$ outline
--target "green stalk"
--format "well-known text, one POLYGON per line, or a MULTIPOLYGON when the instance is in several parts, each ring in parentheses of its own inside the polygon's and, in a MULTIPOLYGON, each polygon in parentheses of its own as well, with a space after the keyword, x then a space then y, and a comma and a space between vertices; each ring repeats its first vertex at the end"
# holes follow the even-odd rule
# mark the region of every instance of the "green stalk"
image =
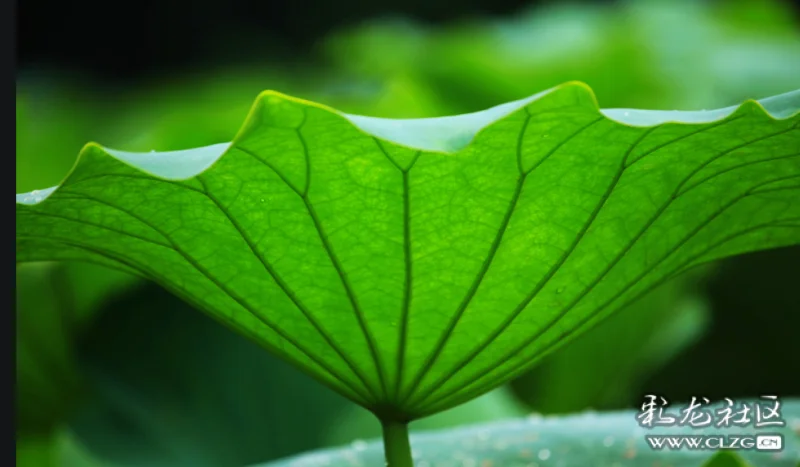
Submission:
POLYGON ((384 449, 387 467, 413 467, 412 457, 407 423, 387 421, 381 421, 382 425, 384 449))

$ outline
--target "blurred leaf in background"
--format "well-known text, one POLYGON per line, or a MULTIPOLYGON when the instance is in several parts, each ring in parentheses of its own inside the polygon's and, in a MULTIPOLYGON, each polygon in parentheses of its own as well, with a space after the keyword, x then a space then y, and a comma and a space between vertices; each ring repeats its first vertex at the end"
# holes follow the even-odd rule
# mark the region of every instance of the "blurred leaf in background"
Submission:
POLYGON ((64 265, 51 263, 30 263, 18 267, 16 278, 17 311, 16 330, 16 432, 18 465, 46 466, 45 458, 55 463, 59 456, 69 455, 73 460, 81 456, 81 449, 64 430, 66 420, 79 404, 85 389, 85 381, 78 370, 74 352, 76 343, 101 302, 113 293, 123 290, 136 280, 132 276, 89 264, 64 265))
MULTIPOLYGON (((786 427, 772 427, 774 432, 783 436, 783 449, 778 452, 767 452, 754 449, 729 451, 732 455, 718 455, 711 449, 651 449, 644 436, 653 432, 637 424, 636 411, 585 412, 561 416, 543 416, 535 414, 528 417, 464 426, 449 430, 419 431, 411 434, 415 462, 418 467, 560 467, 749 467, 796 467, 800 454, 800 436, 794 431, 800 422, 800 399, 783 399, 782 413, 787 423, 786 427)), ((251 467, 369 467, 382 465, 383 450, 380 441, 374 439, 335 449, 320 450, 251 467)), ((669 433, 688 435, 738 435, 751 434, 752 427, 686 427, 669 427, 669 433)), ((710 410, 721 408, 725 404, 714 404, 710 410)))
POLYGON ((101 462, 90 453, 81 443, 77 441, 69 430, 64 429, 58 431, 47 437, 31 436, 16 437, 16 465, 20 467, 49 467, 53 466, 76 467, 112 467, 106 462, 101 462))
POLYGON ((332 416, 348 402, 252 343, 202 314, 156 285, 147 284, 111 302, 82 344, 82 367, 92 385, 82 410, 73 418, 72 426, 77 436, 95 451, 97 456, 120 465, 176 466, 236 466, 281 456, 319 446, 322 431, 326 430, 332 416))
POLYGON ((650 1, 628 1, 605 4, 569 2, 547 4, 504 20, 479 20, 433 29, 405 20, 377 20, 361 27, 340 32, 327 42, 324 49, 332 62, 358 76, 368 76, 383 83, 417 82, 416 87, 437 98, 438 115, 470 112, 515 99, 574 79, 590 84, 603 108, 613 107, 690 110, 723 106, 749 98, 760 98, 800 88, 800 35, 789 4, 773 0, 717 2, 688 0, 650 1))
POLYGON ((738 454, 728 451, 721 451, 715 455, 704 464, 703 467, 750 467, 751 465, 743 459, 738 454))

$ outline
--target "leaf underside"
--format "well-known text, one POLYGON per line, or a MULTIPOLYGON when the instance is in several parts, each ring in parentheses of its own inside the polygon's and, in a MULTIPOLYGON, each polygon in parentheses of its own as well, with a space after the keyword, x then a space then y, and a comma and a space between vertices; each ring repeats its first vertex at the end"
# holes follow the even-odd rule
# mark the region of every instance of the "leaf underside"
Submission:
POLYGON ((178 152, 131 154, 87 144, 70 174, 58 188, 17 196, 17 261, 80 260, 96 262, 146 276, 316 377, 320 381, 384 418, 409 420, 444 410, 483 393, 522 373, 543 355, 662 282, 698 264, 739 253, 800 243, 800 92, 709 112, 599 111, 590 88, 579 83, 569 83, 524 100, 466 116, 410 121, 349 116, 322 106, 267 91, 261 95, 232 143, 178 152))

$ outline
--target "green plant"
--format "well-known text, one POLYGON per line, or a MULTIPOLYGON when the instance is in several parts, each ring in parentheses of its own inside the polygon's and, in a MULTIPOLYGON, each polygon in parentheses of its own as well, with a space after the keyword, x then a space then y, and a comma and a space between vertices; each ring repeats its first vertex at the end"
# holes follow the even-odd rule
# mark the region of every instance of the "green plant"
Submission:
MULTIPOLYGON (((667 452, 650 450, 643 437, 649 432, 635 423, 636 411, 616 411, 601 413, 589 412, 557 417, 545 417, 535 414, 531 416, 440 431, 413 433, 413 442, 419 466, 476 467, 480 466, 523 467, 559 465, 563 466, 612 467, 626 466, 719 467, 749 466, 762 467, 794 467, 800 456, 800 438, 793 436, 791 428, 785 427, 779 430, 786 441, 785 451, 772 456, 759 451, 721 452, 721 457, 708 450, 692 450, 667 452)), ((273 467, 376 466, 382 464, 383 451, 380 441, 354 443, 350 446, 304 454, 252 467, 273 467)), ((788 401, 783 408, 783 413, 789 425, 800 423, 800 400, 788 401)), ((720 433, 712 428, 682 427, 677 433, 699 435, 720 433)), ((737 428, 727 431, 731 435, 748 433, 747 429, 737 428)))
POLYGON ((69 176, 58 187, 17 195, 17 261, 66 260, 91 261, 150 278, 374 413, 382 421, 388 465, 411 466, 407 422, 451 408, 509 381, 546 354, 661 283, 697 265, 738 253, 800 243, 799 91, 722 110, 694 112, 600 110, 587 86, 573 82, 522 100, 472 114, 439 119, 389 120, 354 116, 271 92, 262 93, 234 142, 185 151, 129 153, 87 144, 69 176))
POLYGON ((494 19, 476 18, 434 27, 413 20, 393 21, 375 19, 358 27, 345 29, 323 42, 325 54, 339 66, 358 76, 370 76, 403 96, 397 101, 429 104, 424 116, 456 114, 483 108, 520 97, 534 89, 547 89, 571 79, 589 83, 601 102, 608 106, 648 108, 715 108, 721 103, 736 102, 758 95, 769 96, 795 89, 800 68, 800 34, 790 5, 780 0, 714 2, 691 0, 623 0, 604 4, 589 2, 555 2, 530 8, 513 16, 494 19))

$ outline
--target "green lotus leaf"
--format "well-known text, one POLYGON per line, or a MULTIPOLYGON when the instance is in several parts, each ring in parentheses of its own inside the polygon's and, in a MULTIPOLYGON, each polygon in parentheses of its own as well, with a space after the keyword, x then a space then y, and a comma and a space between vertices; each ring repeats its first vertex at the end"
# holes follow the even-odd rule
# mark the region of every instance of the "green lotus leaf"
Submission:
MULTIPOLYGON (((755 428, 751 425, 740 427, 664 427, 649 429, 638 426, 635 410, 576 413, 564 416, 549 416, 533 415, 529 417, 464 426, 452 429, 419 431, 411 435, 416 465, 420 467, 545 467, 550 466, 573 467, 778 467, 796 467, 800 457, 800 399, 787 399, 781 402, 780 413, 786 423, 785 427, 755 428), (727 436, 729 440, 757 435, 766 432, 782 436, 782 450, 739 449, 735 450, 670 448, 652 449, 646 440, 646 435, 727 436)), ((378 440, 355 440, 347 446, 315 451, 261 464, 256 467, 364 467, 382 464, 383 451, 378 440)), ((725 404, 715 404, 713 408, 721 408, 725 404)))
POLYGON ((70 174, 58 187, 17 195, 17 261, 84 260, 133 271, 153 280, 389 422, 401 424, 450 408, 499 386, 530 368, 536 360, 663 282, 696 265, 739 253, 800 243, 800 91, 717 110, 680 112, 620 109, 600 110, 590 89, 581 83, 568 83, 528 98, 467 115, 417 120, 392 120, 350 115, 271 91, 262 93, 234 141, 186 151, 131 153, 87 144, 70 174))

